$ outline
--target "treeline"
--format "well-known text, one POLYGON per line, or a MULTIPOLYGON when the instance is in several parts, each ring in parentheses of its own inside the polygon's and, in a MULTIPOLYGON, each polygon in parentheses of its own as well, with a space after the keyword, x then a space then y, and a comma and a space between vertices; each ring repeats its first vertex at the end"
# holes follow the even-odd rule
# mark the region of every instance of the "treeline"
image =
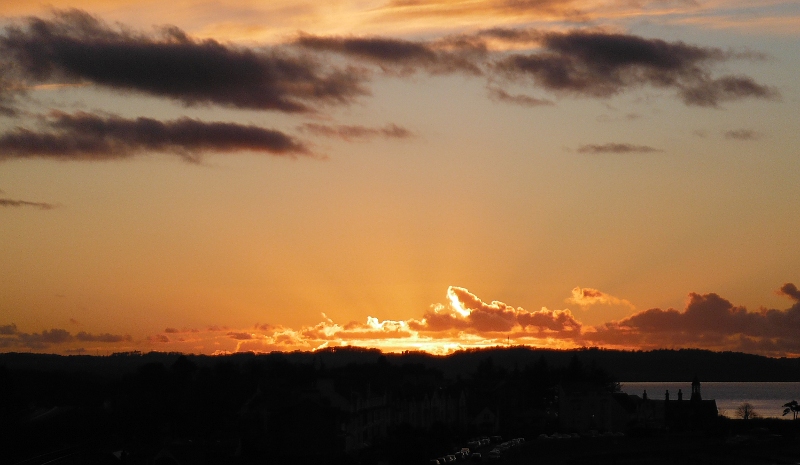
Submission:
MULTIPOLYGON (((607 350, 594 348, 567 350, 555 350, 518 347, 469 350, 461 351, 445 356, 437 356, 421 352, 390 353, 382 354, 379 350, 349 347, 339 347, 310 352, 275 353, 257 355, 249 353, 220 356, 186 355, 189 360, 200 367, 213 365, 224 359, 236 364, 255 359, 267 361, 280 360, 292 363, 324 365, 330 367, 339 367, 354 363, 370 363, 383 354, 392 364, 416 363, 440 371, 448 378, 472 374, 478 364, 491 357, 496 366, 509 371, 527 366, 542 359, 552 367, 565 367, 576 354, 585 364, 593 364, 609 372, 619 381, 638 382, 654 381, 669 382, 689 381, 696 375, 704 382, 724 381, 759 382, 800 381, 800 358, 774 358, 735 352, 717 352, 695 349, 636 351, 607 350)), ((141 365, 156 362, 171 366, 182 354, 153 352, 147 353, 132 352, 107 356, 74 355, 68 356, 22 353, 0 354, 0 367, 28 370, 96 373, 105 376, 118 376, 136 371, 141 365)))

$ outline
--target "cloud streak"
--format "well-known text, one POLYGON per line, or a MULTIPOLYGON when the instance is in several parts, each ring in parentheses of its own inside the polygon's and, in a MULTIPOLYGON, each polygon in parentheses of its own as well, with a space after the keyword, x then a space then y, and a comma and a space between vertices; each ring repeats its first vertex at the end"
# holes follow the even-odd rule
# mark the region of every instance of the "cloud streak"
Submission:
POLYGON ((307 123, 297 128, 301 131, 320 136, 332 138, 336 138, 347 141, 368 140, 378 137, 392 139, 404 139, 414 136, 411 131, 395 124, 388 124, 382 128, 370 127, 359 125, 326 125, 315 123, 307 123))
POLYGON ((189 161, 198 161, 201 153, 208 152, 252 151, 286 156, 309 155, 309 151, 302 143, 281 132, 253 126, 221 122, 206 122, 185 118, 165 122, 143 117, 128 119, 116 116, 102 116, 81 112, 71 114, 55 112, 44 123, 45 129, 40 131, 18 128, 0 135, 0 160, 15 158, 44 158, 64 160, 110 160, 130 157, 135 154, 149 151, 176 154, 189 161))
POLYGON ((530 107, 545 106, 551 106, 555 104, 552 101, 538 98, 522 94, 510 94, 501 88, 495 87, 488 87, 489 98, 496 101, 530 107))
POLYGON ((58 206, 54 204, 43 202, 35 202, 22 200, 6 199, 0 198, 0 207, 10 207, 14 208, 23 207, 31 207, 36 208, 42 210, 51 210, 57 208, 58 206))
POLYGON ((724 137, 729 140, 746 141, 759 140, 762 136, 762 134, 754 130, 750 129, 738 129, 736 130, 729 130, 724 132, 724 137))
POLYGON ((578 6, 579 2, 571 0, 488 0, 479 2, 463 0, 393 0, 386 6, 386 15, 399 16, 408 18, 421 17, 425 18, 440 17, 454 19, 460 17, 480 16, 509 17, 535 17, 540 20, 545 19, 568 19, 578 21, 586 19, 585 13, 578 6))
POLYGON ((445 74, 460 72, 479 76, 484 73, 471 55, 472 50, 459 49, 453 50, 444 50, 437 46, 437 42, 417 42, 399 39, 376 37, 326 37, 303 34, 296 39, 295 44, 301 47, 319 52, 333 52, 367 61, 381 66, 385 71, 394 70, 402 74, 407 74, 423 69, 433 74, 445 74))

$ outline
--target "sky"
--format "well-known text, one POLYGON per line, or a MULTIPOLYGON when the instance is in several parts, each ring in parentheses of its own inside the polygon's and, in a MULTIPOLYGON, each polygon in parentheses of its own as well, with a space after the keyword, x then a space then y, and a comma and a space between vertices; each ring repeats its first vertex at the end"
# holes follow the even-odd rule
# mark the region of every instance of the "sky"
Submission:
POLYGON ((98 355, 128 351, 175 351, 206 354, 306 350, 345 345, 446 354, 464 348, 522 345, 554 348, 603 347, 613 349, 702 348, 781 356, 800 356, 800 181, 800 77, 800 2, 785 0, 425 0, 251 1, 54 0, 0 3, 0 351, 98 355))

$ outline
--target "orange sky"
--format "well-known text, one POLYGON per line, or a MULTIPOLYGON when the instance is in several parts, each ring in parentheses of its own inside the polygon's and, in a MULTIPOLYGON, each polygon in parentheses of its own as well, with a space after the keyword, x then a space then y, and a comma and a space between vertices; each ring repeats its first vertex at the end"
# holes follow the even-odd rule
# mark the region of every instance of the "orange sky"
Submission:
POLYGON ((243 350, 309 350, 339 344, 446 353, 459 348, 519 344, 553 347, 673 348, 692 347, 781 355, 798 355, 798 246, 800 183, 797 55, 800 7, 789 1, 589 1, 423 0, 227 2, 57 1, 45 6, 32 3, 0 4, 0 350, 99 354, 128 350, 175 350, 200 353, 243 350))

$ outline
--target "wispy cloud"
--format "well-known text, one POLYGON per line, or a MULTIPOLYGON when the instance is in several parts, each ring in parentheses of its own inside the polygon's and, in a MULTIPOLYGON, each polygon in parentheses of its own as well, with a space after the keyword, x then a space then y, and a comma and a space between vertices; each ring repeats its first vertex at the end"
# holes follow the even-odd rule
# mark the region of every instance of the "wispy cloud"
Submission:
POLYGON ((633 304, 627 300, 613 296, 596 289, 576 287, 572 291, 571 297, 567 298, 564 302, 578 305, 584 307, 595 305, 623 305, 631 308, 635 308, 633 304))
POLYGON ((542 99, 523 94, 510 94, 501 88, 495 87, 488 87, 489 96, 492 100, 524 106, 532 107, 545 106, 551 106, 555 103, 546 99, 542 99))
POLYGON ((547 19, 570 19, 579 21, 587 19, 580 6, 581 2, 573 0, 488 0, 480 1, 458 0, 393 0, 388 3, 385 14, 407 18, 421 17, 430 18, 438 17, 454 19, 460 17, 488 16, 497 18, 508 17, 534 17, 540 20, 547 19))
POLYGON ((580 153, 589 153, 593 154, 612 153, 622 154, 627 153, 642 153, 663 152, 663 150, 644 145, 637 145, 625 143, 608 143, 604 144, 589 144, 580 146, 577 151, 580 153))
POLYGON ((756 140, 760 139, 763 135, 759 132, 751 129, 737 129, 735 130, 729 130, 724 132, 724 137, 729 140, 746 141, 756 140))
POLYGON ((315 123, 306 123, 298 128, 300 131, 326 137, 338 138, 347 141, 366 140, 378 137, 384 138, 401 139, 412 137, 413 133, 409 130, 395 124, 388 124, 383 127, 370 127, 359 125, 327 125, 315 123))
POLYGON ((307 49, 323 52, 333 52, 360 59, 380 65, 385 70, 393 70, 401 74, 413 73, 418 70, 425 70, 434 74, 445 74, 460 72, 476 75, 482 74, 481 68, 470 55, 471 49, 457 48, 453 50, 445 50, 438 46, 437 42, 416 42, 407 40, 381 37, 325 37, 303 34, 296 39, 295 44, 307 49))

